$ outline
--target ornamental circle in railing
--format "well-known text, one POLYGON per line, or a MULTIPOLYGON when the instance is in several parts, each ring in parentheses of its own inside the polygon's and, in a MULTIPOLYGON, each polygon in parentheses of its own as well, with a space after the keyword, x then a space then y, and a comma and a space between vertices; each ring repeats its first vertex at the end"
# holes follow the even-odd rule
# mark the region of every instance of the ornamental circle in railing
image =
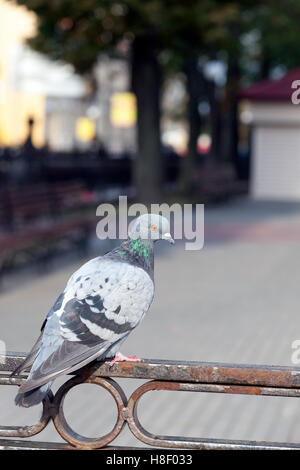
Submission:
MULTIPOLYGON (((39 420, 36 424, 24 426, 0 426, 0 437, 30 437, 40 433, 47 425, 51 417, 51 402, 53 395, 51 390, 42 403, 43 408, 41 416, 39 420)), ((26 378, 20 377, 12 377, 14 378, 0 376, 0 385, 17 385, 19 386, 26 382, 26 378)))
POLYGON ((80 376, 76 376, 62 385, 55 395, 53 403, 53 419, 55 427, 64 440, 65 440, 76 447, 83 449, 94 449, 103 447, 112 441, 119 435, 123 428, 125 421, 123 410, 126 409, 127 401, 125 394, 119 384, 112 379, 108 378, 93 377, 93 376, 86 378, 80 376), (112 396, 117 406, 118 414, 116 422, 113 428, 109 433, 97 438, 88 438, 77 433, 70 427, 66 420, 63 409, 64 400, 68 392, 74 387, 84 383, 95 384, 107 390, 112 396))
MULTIPOLYGON (((0 426, 0 437, 26 437, 39 433, 47 424, 51 415, 55 423, 56 428, 60 435, 71 445, 25 441, 20 441, 0 439, 0 448, 58 448, 90 449, 103 447, 115 439, 120 433, 126 420, 131 431, 137 439, 151 446, 182 449, 290 449, 300 449, 300 445, 296 443, 279 443, 206 438, 196 438, 156 435, 151 433, 144 428, 138 418, 138 402, 145 393, 156 390, 202 392, 288 397, 300 397, 300 370, 292 367, 266 366, 256 366, 244 364, 232 364, 183 362, 154 360, 148 361, 144 360, 138 363, 115 363, 113 367, 106 363, 90 365, 79 371, 79 375, 69 381, 60 388, 56 395, 53 404, 51 392, 43 403, 43 414, 39 422, 32 426, 0 426), (93 383, 103 387, 113 396, 118 408, 118 416, 117 421, 112 431, 100 438, 90 439, 75 433, 66 421, 63 410, 63 401, 65 396, 71 388, 82 383, 93 383), (146 380, 155 379, 143 384, 134 391, 127 402, 124 392, 116 382, 108 377, 132 378, 146 380)), ((25 381, 26 377, 7 375, 6 372, 12 372, 25 359, 25 354, 8 353, 4 358, 0 353, 0 385, 20 385, 25 381)))

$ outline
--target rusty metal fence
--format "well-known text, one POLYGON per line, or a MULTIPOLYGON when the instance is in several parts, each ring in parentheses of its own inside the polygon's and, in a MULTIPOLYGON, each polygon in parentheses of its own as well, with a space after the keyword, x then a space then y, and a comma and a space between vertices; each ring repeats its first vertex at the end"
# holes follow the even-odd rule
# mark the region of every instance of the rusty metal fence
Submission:
MULTIPOLYGON (((150 446, 157 448, 190 449, 300 449, 300 443, 287 443, 197 438, 191 438, 155 435, 144 429, 139 420, 137 411, 140 398, 147 392, 156 390, 201 392, 289 397, 300 397, 300 369, 290 367, 264 366, 195 362, 185 362, 153 360, 144 360, 136 363, 115 363, 111 368, 107 362, 93 364, 78 371, 58 389, 55 395, 49 394, 43 402, 43 409, 39 422, 30 426, 7 426, 0 424, 0 449, 7 449, 101 449, 115 448, 109 445, 120 433, 126 424, 137 439, 150 446), (118 410, 117 420, 111 432, 101 437, 87 438, 73 431, 65 418, 63 406, 65 397, 72 388, 83 383, 92 383, 104 388, 112 395, 118 410), (51 419, 57 431, 67 444, 37 442, 27 439, 42 431, 48 424, 51 419), (136 389, 128 399, 120 385, 113 379, 118 377, 148 380, 136 389)), ((25 354, 19 353, 8 353, 5 357, 0 355, 0 385, 19 385, 26 380, 26 375, 14 377, 9 374, 24 360, 25 354)))

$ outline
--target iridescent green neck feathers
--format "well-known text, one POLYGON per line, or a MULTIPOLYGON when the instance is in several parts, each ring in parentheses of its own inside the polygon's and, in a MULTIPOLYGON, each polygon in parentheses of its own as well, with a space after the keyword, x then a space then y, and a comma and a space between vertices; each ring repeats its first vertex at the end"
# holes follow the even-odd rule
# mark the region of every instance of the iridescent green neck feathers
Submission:
POLYGON ((142 268, 153 278, 154 260, 154 248, 152 240, 138 238, 134 239, 129 238, 129 239, 124 241, 121 245, 111 252, 113 258, 121 261, 128 262, 142 268))

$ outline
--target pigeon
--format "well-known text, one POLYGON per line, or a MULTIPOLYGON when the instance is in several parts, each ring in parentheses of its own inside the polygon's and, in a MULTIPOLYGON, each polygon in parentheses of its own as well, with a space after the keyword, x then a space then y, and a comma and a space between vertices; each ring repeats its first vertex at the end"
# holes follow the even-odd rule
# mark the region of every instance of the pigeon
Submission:
POLYGON ((39 404, 47 395, 54 381, 57 377, 74 371, 95 360, 111 359, 110 365, 120 361, 141 361, 135 356, 124 356, 119 350, 121 345, 142 320, 150 307, 154 296, 154 242, 160 239, 175 243, 170 234, 170 223, 165 217, 155 214, 144 214, 135 219, 130 225, 127 238, 121 245, 104 255, 92 259, 79 268, 68 280, 65 290, 60 294, 43 323, 40 336, 23 362, 11 375, 18 375, 23 371, 31 369, 27 379, 20 387, 15 399, 16 406, 29 407, 39 404))

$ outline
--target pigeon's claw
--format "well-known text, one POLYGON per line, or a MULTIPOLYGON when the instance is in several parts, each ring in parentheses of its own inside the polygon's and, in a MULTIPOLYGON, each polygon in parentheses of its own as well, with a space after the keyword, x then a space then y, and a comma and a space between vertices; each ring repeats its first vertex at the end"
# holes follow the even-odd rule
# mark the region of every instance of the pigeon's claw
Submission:
POLYGON ((113 360, 109 362, 109 366, 112 367, 114 363, 119 362, 127 361, 130 362, 141 362, 141 359, 134 355, 126 356, 124 355, 120 352, 118 352, 115 356, 113 360))

